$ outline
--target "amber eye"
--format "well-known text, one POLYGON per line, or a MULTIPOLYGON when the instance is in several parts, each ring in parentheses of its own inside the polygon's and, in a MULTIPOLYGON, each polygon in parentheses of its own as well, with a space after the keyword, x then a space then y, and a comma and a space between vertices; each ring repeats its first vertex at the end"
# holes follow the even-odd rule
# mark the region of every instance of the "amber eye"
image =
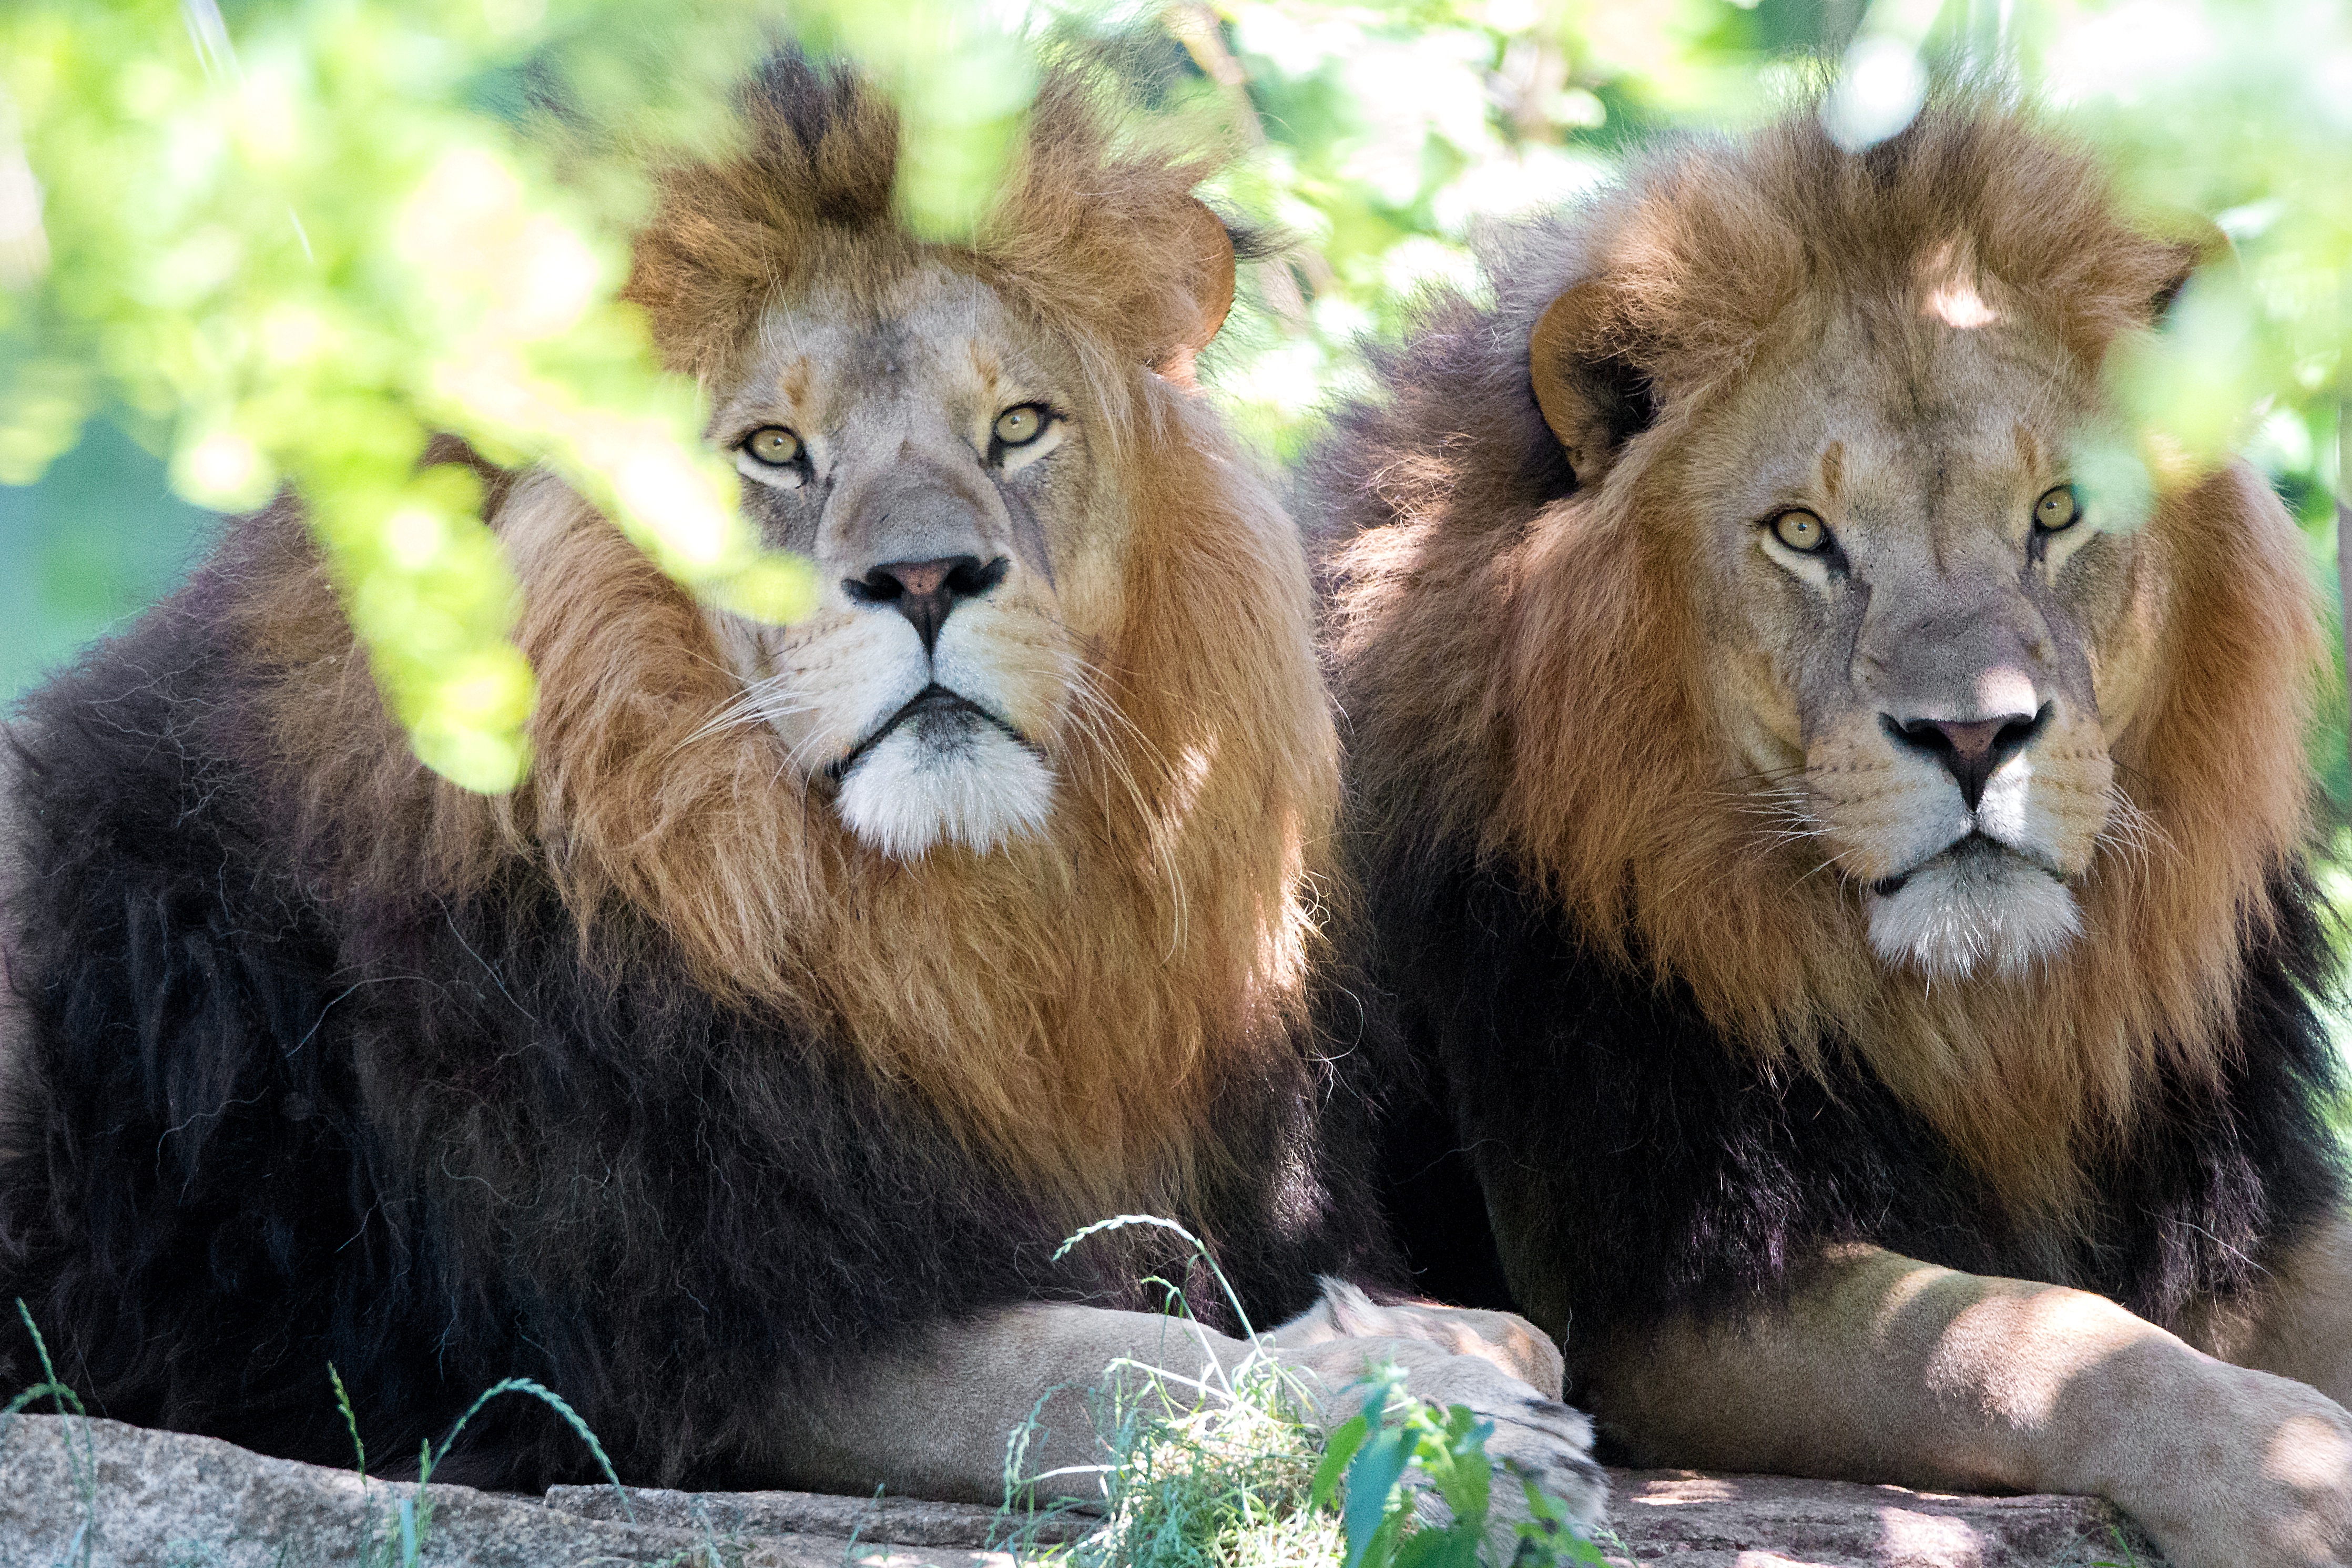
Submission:
POLYGON ((1023 405, 1006 410, 998 416, 993 426, 994 437, 1004 447, 1021 447, 1034 441, 1045 428, 1045 411, 1037 405, 1023 405))
POLYGON ((2037 502, 2034 512, 2034 526, 2043 533, 2052 533, 2072 527, 2080 518, 2079 500, 2072 486, 2059 486, 2044 493, 2037 502))
POLYGON ((1789 549, 1803 553, 1818 552, 1827 545, 1830 536, 1825 524, 1817 515, 1808 510, 1799 509, 1783 512, 1771 520, 1770 525, 1777 540, 1789 549))
POLYGON ((742 448, 757 461, 770 467, 783 468, 799 461, 803 452, 803 443, 793 432, 783 426, 769 426, 755 430, 742 441, 742 448))

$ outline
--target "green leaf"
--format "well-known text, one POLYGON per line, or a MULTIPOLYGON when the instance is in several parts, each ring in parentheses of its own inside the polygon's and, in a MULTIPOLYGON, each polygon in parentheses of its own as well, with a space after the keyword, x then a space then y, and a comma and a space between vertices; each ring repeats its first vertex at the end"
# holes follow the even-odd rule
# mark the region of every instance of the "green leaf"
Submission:
POLYGON ((1408 1465, 1410 1438, 1402 1428, 1383 1427, 1371 1434, 1347 1471, 1347 1489, 1341 1517, 1349 1550, 1343 1568, 1386 1568, 1380 1556, 1370 1555, 1376 1538, 1388 1523, 1391 1500, 1408 1465))
POLYGON ((1480 1538, 1479 1531, 1459 1522, 1443 1529, 1424 1528, 1406 1539, 1399 1545, 1391 1568, 1478 1568, 1477 1552, 1480 1538))
POLYGON ((1331 1430, 1327 1438, 1325 1451, 1316 1468, 1310 1488, 1309 1509, 1320 1512, 1331 1506, 1348 1465, 1370 1433, 1370 1426, 1365 1415, 1359 1414, 1331 1430))

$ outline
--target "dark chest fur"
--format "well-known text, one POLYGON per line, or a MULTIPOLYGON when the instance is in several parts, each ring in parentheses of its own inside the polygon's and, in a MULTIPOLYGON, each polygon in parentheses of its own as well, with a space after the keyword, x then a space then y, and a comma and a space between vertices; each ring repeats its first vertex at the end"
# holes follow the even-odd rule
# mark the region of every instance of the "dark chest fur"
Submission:
POLYGON ((2320 1109, 2340 1086, 2340 1068, 2308 999, 2323 981, 2326 952, 2307 885, 2284 879, 2273 889, 2281 915, 2278 937, 2252 957, 2236 1006, 2236 1052, 2218 1089, 2168 1079, 2131 1136, 2094 1150, 2091 1205, 2071 1217, 2018 1214, 1852 1054, 1832 1051, 1832 1083, 1793 1072, 1775 1080, 1708 1026, 1687 995, 1596 953, 1558 910, 1502 875, 1442 855, 1373 879, 1382 984, 1393 996, 1423 1093, 1401 1095, 1385 1136, 1383 1184, 1423 1290, 1519 1308, 1569 1339, 1569 1351, 1678 1310, 1717 1310, 1770 1295, 1826 1243, 1867 1242, 1958 1269, 2096 1289, 2158 1322, 2174 1322, 2189 1298, 2252 1284, 2264 1257, 2337 1201, 2339 1158, 2320 1109), (1466 1235, 1463 1217, 1484 1209, 1493 1229, 1466 1235))
MULTIPOLYGON (((100 1413, 331 1463, 351 1458, 326 1367, 339 1368, 373 1455, 412 1456, 492 1380, 527 1374, 567 1396, 630 1479, 667 1484, 759 1483, 776 1411, 843 1376, 861 1354, 1004 1304, 1045 1299, 1156 1307, 1145 1276, 1185 1280, 1203 1318, 1226 1316, 1213 1283, 1159 1232, 1099 1238, 1053 1262, 1065 1227, 909 1094, 889 1090, 805 1028, 714 1005, 650 930, 616 931, 617 965, 585 964, 572 919, 536 874, 519 870, 486 894, 357 909, 325 903, 279 839, 289 806, 243 710, 251 678, 217 636, 226 584, 206 577, 28 703, 16 729, 26 885, 9 910, 10 980, 31 1022, 0 1145, 26 1152, 0 1169, 0 1300, 24 1297, 69 1380, 100 1413)), ((1321 1081, 1307 1052, 1229 1088, 1181 1218, 1209 1238, 1259 1321, 1306 1305, 1317 1273, 1378 1265, 1375 1217, 1331 1196, 1359 1167, 1340 1116, 1318 1120, 1321 1081)), ((585 1450, 533 1403, 508 1400, 484 1413, 445 1476, 527 1486, 589 1472, 585 1450)), ((22 1332, 0 1355, 9 1387, 36 1376, 22 1332)))

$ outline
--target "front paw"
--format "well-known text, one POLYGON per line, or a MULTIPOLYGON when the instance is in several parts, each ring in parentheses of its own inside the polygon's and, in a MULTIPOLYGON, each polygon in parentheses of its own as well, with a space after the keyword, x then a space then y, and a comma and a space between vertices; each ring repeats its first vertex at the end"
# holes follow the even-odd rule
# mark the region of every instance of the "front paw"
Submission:
POLYGON ((1517 1377, 1500 1374, 1492 1361, 1478 1355, 1444 1355, 1416 1363, 1405 1362, 1407 1394, 1442 1407, 1462 1405, 1493 1426, 1484 1449, 1494 1466, 1488 1539, 1493 1562, 1510 1562, 1517 1526, 1532 1519, 1520 1479, 1529 1481, 1563 1505, 1568 1521, 1582 1534, 1606 1520, 1606 1474, 1591 1458, 1592 1432, 1588 1416, 1562 1403, 1530 1392, 1517 1377))
POLYGON ((2352 1568, 2352 1414, 2305 1384, 2230 1366, 2193 1405, 2185 1405, 2148 1434, 2149 1473, 2116 1489, 2116 1500, 2145 1527, 2176 1568, 2352 1568))
POLYGON ((1550 1400, 1558 1400, 1563 1393, 1564 1365, 1557 1344, 1527 1320, 1507 1311, 1451 1307, 1423 1300, 1376 1302, 1359 1287, 1327 1276, 1322 1281, 1323 1295, 1315 1307, 1265 1336, 1276 1347, 1304 1347, 1339 1339, 1413 1340, 1435 1345, 1454 1353, 1486 1360, 1550 1400))
MULTIPOLYGON (((1518 1525, 1533 1521, 1522 1479, 1556 1500, 1568 1524, 1582 1534, 1605 1519, 1606 1479, 1591 1458, 1591 1427, 1585 1415, 1541 1395, 1485 1354, 1453 1352, 1428 1340, 1349 1337, 1285 1349, 1282 1359, 1312 1373, 1321 1386, 1324 1419, 1336 1425, 1361 1409, 1372 1381, 1391 1365, 1402 1373, 1405 1394, 1443 1409, 1460 1405, 1492 1427, 1484 1450, 1494 1466, 1486 1533, 1490 1562, 1508 1563, 1515 1554, 1518 1525)), ((1421 1507, 1443 1512, 1433 1494, 1423 1498, 1421 1507)))

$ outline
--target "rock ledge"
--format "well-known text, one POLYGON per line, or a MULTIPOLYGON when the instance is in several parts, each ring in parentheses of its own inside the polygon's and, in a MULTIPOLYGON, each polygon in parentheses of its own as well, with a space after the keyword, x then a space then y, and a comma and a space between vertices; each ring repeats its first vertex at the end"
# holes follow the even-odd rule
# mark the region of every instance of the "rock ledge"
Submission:
MULTIPOLYGON (((255 1454, 216 1440, 58 1416, 20 1415, 0 1431, 0 1568, 104 1565, 108 1568, 310 1568, 360 1562, 371 1539, 379 1551, 418 1489, 255 1454)), ((1718 1568, 2159 1568, 2160 1561, 2102 1501, 2060 1497, 1953 1498, 1885 1487, 1661 1471, 1615 1472, 1613 1563, 1718 1568)), ((998 1513, 969 1505, 775 1492, 697 1494, 634 1489, 629 1523, 611 1489, 558 1487, 545 1500, 436 1485, 421 1563, 469 1568, 844 1568, 853 1561, 877 1568, 1013 1568, 998 1513)), ((1069 1517, 1051 1523, 1047 1539, 1068 1539, 1087 1526, 1069 1517)))

